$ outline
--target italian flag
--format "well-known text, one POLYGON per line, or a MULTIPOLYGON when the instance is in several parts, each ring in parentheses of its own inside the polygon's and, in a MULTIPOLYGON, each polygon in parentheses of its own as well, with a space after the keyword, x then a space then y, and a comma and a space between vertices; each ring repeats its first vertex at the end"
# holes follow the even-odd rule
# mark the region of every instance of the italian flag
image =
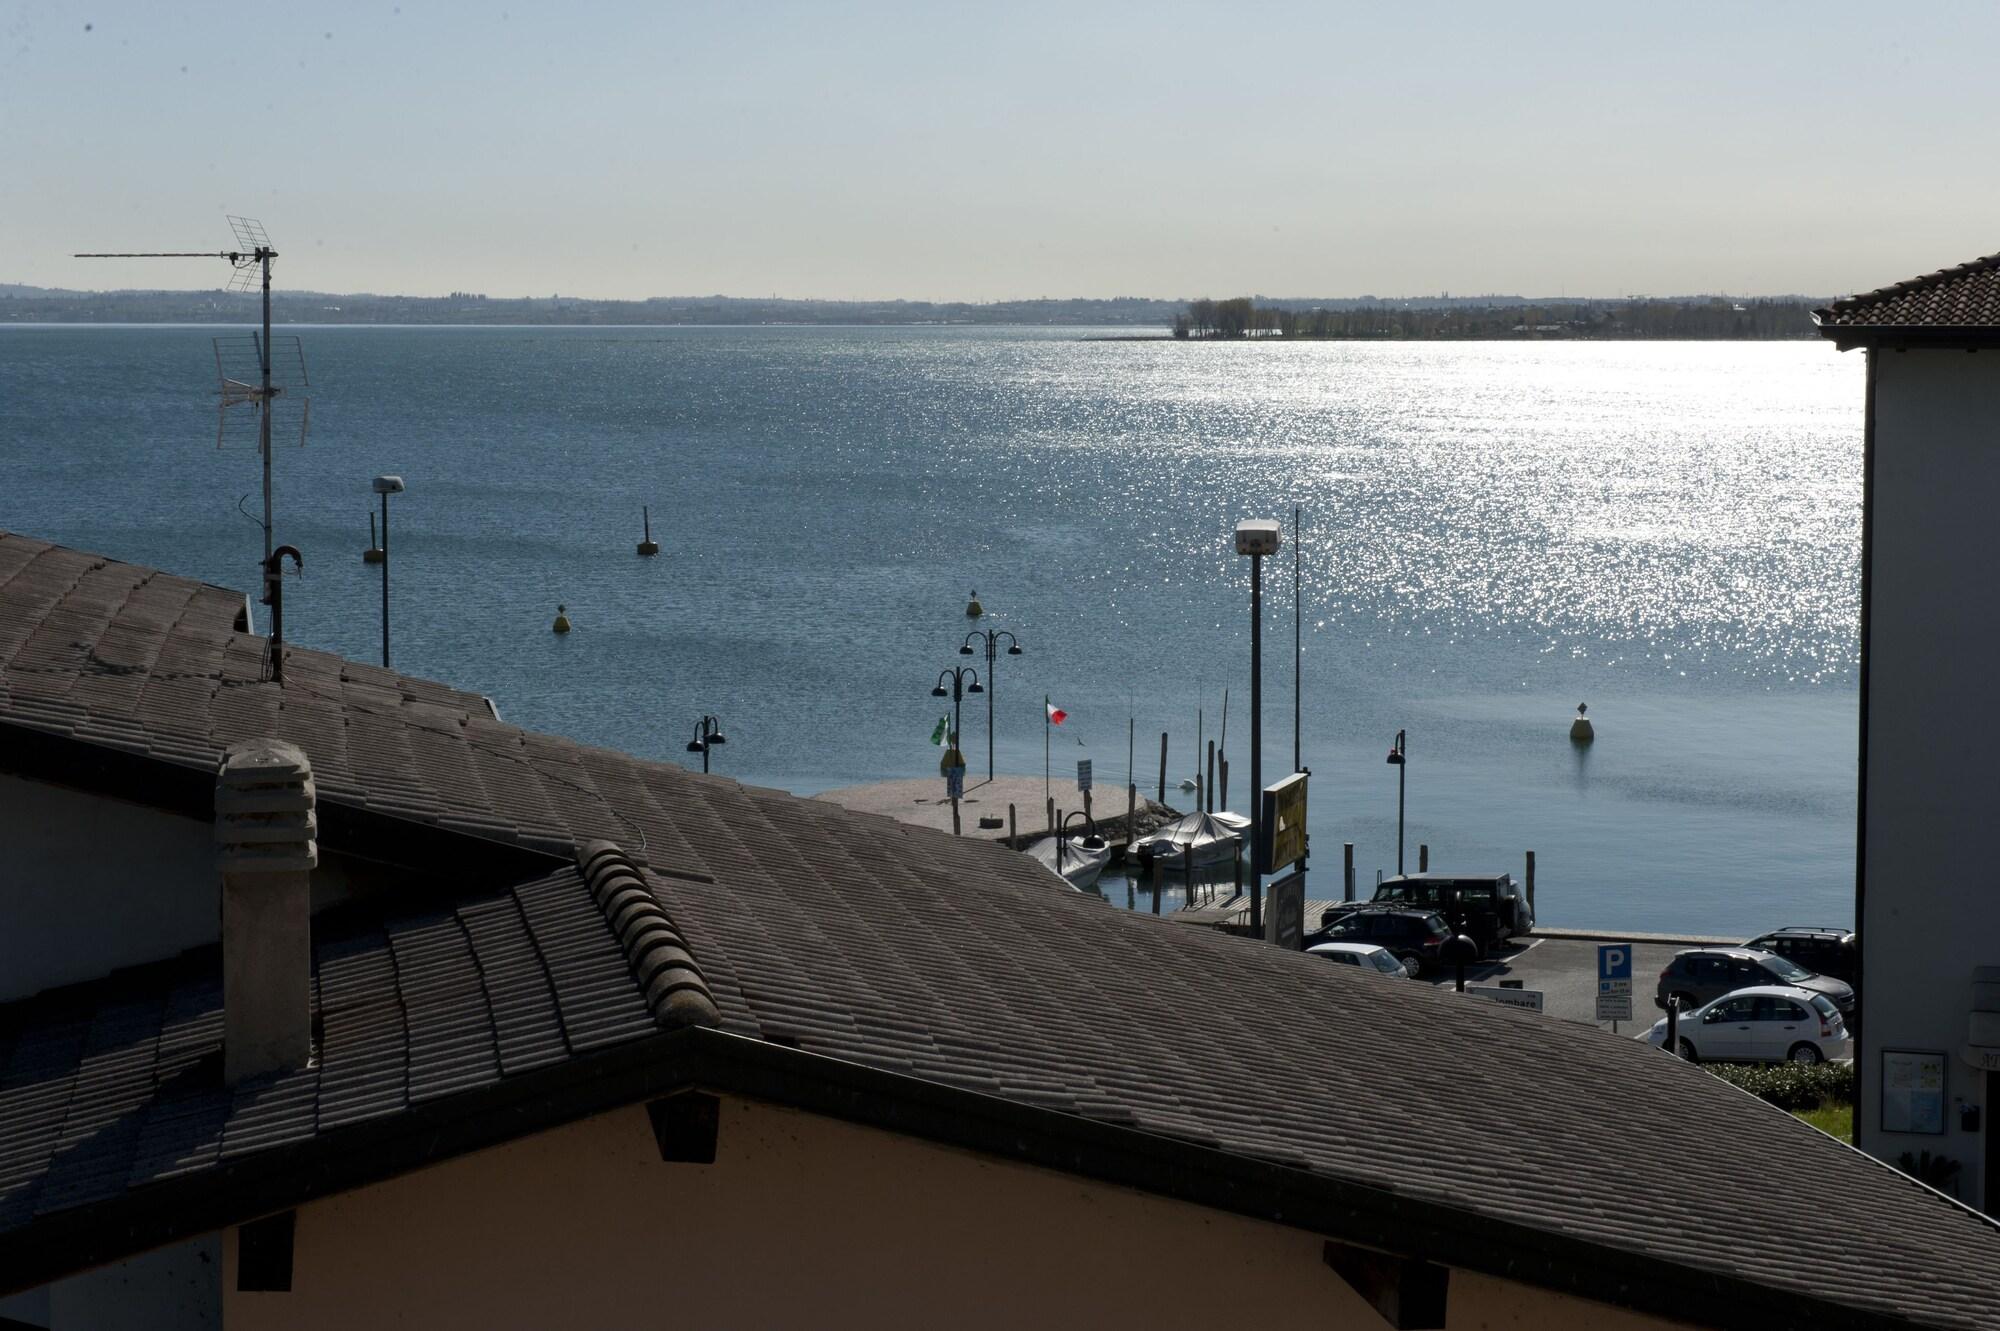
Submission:
POLYGON ((1054 706, 1045 694, 1045 706, 1048 720, 1051 724, 1058 725, 1063 724, 1067 717, 1067 712, 1054 706))

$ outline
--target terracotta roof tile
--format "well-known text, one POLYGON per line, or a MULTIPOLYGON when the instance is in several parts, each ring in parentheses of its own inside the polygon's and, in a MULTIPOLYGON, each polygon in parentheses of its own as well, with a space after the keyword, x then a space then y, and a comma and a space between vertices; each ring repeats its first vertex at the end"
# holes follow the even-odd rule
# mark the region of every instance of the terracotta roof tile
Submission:
POLYGON ((1824 335, 1837 340, 1868 340, 1860 335, 1865 331, 1880 334, 2000 333, 2000 254, 1994 254, 1875 290, 1850 296, 1813 313, 1824 335))

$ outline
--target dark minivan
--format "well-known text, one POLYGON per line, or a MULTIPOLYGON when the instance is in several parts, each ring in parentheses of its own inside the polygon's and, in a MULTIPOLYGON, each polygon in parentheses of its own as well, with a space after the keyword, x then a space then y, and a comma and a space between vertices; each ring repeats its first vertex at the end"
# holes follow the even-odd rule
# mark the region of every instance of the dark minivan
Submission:
POLYGON ((1753 949, 1716 947, 1679 952, 1659 975, 1655 1003, 1663 1009, 1670 994, 1680 994, 1682 1011, 1691 1011, 1736 990, 1755 986, 1788 985, 1825 995, 1851 1024, 1856 1005, 1855 991, 1846 983, 1809 970, 1781 956, 1753 949))
POLYGON ((1858 987, 1858 939, 1853 931, 1835 927, 1791 926, 1776 930, 1749 941, 1743 946, 1777 954, 1813 972, 1841 980, 1858 987))
POLYGON ((1344 911, 1330 910, 1323 916, 1324 928, 1306 939, 1307 946, 1328 942, 1366 942, 1383 947, 1399 959, 1413 978, 1432 973, 1439 967, 1439 948, 1453 933, 1438 913, 1420 909, 1398 908, 1368 903, 1344 911))
POLYGON ((1374 901, 1436 911, 1456 930, 1475 940, 1484 956, 1510 938, 1532 932, 1534 915, 1524 893, 1509 874, 1472 875, 1436 873, 1422 873, 1385 879, 1376 889, 1374 901))

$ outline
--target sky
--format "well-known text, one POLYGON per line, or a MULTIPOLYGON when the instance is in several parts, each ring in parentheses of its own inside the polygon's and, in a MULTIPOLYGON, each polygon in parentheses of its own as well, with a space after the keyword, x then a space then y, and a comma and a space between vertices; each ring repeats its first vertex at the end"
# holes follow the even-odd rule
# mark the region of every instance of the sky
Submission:
POLYGON ((1075 296, 1845 294, 2000 250, 1991 53, 2000 46, 2000 5, 1935 3, 1226 3, 625 3, 54 3, 0 0, 0 281, 77 288, 211 288, 227 276, 197 262, 76 261, 74 250, 226 247, 226 211, 261 218, 274 240, 281 285, 320 291, 621 298, 690 294, 974 300, 1075 296))

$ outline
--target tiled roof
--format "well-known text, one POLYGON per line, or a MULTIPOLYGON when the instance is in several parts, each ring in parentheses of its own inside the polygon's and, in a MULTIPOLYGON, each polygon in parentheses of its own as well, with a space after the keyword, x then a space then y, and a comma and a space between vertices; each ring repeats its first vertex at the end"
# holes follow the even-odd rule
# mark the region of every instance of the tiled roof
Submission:
POLYGON ((333 911, 314 920, 314 971, 317 1047, 313 1065, 225 1087, 221 1075, 222 995, 219 947, 212 946, 89 984, 66 987, 0 1008, 0 1234, 48 1216, 304 1139, 405 1112, 411 1108, 656 1032, 662 1024, 625 961, 619 938, 575 869, 506 890, 474 890, 458 901, 383 916, 333 911))
MULTIPOLYGON (((418 695, 425 686, 301 651, 280 686, 216 679, 262 644, 193 613, 152 611, 116 694, 99 693, 98 643, 128 631, 133 602, 201 600, 191 587, 137 570, 72 579, 93 588, 85 610, 31 599, 26 615, 5 578, 11 537, 0 539, 0 723, 49 725, 55 703, 76 740, 149 746, 165 731, 151 695, 171 684, 188 700, 184 750, 144 749, 166 762, 192 761, 245 724, 214 701, 232 692, 256 696, 255 715, 311 755, 322 800, 392 804, 407 817, 494 836, 610 837, 622 850, 583 846, 588 883, 568 872, 507 893, 477 882, 433 913, 315 931, 324 1037, 320 1068, 226 1097, 184 1079, 215 1047, 213 970, 162 986, 107 981, 0 1009, 7 1061, 0 1093, 0 1188, 9 1187, 0 1226, 309 1132, 346 1131, 366 1116, 421 1112, 419 1097, 539 1075, 555 1060, 603 1058, 705 995, 720 1033, 1175 1141, 1564 1241, 1670 1263, 1690 1281, 1738 1280, 1895 1322, 1965 1328, 2000 1324, 2000 1229, 1695 1068, 1624 1038, 1153 918, 1054 888, 1038 864, 1002 848, 520 731, 418 695), (44 675, 24 712, 18 626, 64 623, 29 635, 68 669, 44 675), (207 660, 212 674, 157 680, 150 665, 169 656, 207 660), (367 731, 373 757, 357 764, 355 729, 367 731), (661 918, 629 889, 641 880, 661 918), (1776 1191, 1741 1182, 1780 1177, 1776 1191)), ((28 561, 90 561, 40 546, 28 561)))
POLYGON ((1897 336, 1930 337, 1967 334, 1989 337, 2000 335, 2000 253, 1839 300, 1813 314, 1824 336, 1845 342, 1897 336))

